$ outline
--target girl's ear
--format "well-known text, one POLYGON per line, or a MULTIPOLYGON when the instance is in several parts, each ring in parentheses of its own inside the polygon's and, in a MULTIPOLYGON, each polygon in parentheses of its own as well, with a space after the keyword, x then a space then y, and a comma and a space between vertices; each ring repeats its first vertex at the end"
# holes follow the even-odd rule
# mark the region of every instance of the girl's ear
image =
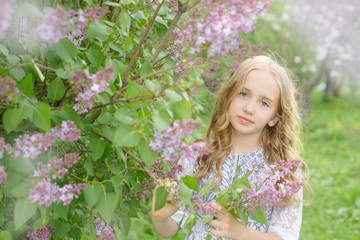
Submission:
POLYGON ((279 118, 276 114, 276 116, 268 122, 268 126, 271 127, 276 126, 274 125, 278 122, 279 118))

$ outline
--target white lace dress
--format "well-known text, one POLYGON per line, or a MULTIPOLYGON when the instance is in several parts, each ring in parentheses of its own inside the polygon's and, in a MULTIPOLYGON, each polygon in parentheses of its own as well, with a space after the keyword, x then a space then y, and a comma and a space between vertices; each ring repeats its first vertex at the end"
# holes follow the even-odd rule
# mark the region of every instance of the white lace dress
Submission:
MULTIPOLYGON (((248 226, 259 231, 277 234, 279 236, 284 240, 296 240, 299 238, 302 216, 302 204, 298 207, 287 206, 285 207, 274 207, 269 211, 267 213, 268 223, 269 227, 263 224, 254 221, 250 219, 249 220, 248 226)), ((223 174, 223 181, 218 191, 229 188, 235 175, 236 166, 241 165, 241 175, 247 172, 253 165, 264 164, 264 160, 263 149, 261 148, 258 150, 251 153, 242 155, 238 154, 229 154, 221 169, 223 174)), ((190 234, 185 238, 189 240, 205 240, 211 228, 206 224, 200 221, 197 221, 190 234)), ((193 175, 197 170, 195 167, 195 159, 181 159, 179 163, 183 166, 184 170, 180 177, 187 175, 193 175)), ((204 202, 215 202, 218 194, 217 192, 210 192, 208 195, 201 198, 204 202)), ((178 224, 186 213, 181 209, 172 216, 172 217, 178 224)), ((200 190, 210 178, 210 173, 198 182, 200 190)), ((297 194, 300 199, 302 199, 302 188, 297 194)), ((250 175, 249 179, 250 183, 253 179, 250 175)), ((219 238, 213 236, 212 240, 219 238)), ((185 223, 186 215, 182 222, 185 223)))

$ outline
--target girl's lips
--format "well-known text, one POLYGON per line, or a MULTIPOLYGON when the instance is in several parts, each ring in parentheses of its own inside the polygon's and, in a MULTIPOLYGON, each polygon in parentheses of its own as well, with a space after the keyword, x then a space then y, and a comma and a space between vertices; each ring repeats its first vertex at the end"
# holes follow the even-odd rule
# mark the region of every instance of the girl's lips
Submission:
POLYGON ((241 120, 239 121, 245 124, 250 124, 254 122, 249 119, 245 117, 239 116, 238 115, 238 119, 241 120))

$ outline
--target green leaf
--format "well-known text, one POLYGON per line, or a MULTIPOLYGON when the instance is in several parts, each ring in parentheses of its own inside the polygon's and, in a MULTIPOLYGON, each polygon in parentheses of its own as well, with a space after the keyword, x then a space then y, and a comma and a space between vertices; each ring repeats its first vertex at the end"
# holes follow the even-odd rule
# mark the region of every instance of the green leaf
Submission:
POLYGON ((209 233, 208 233, 205 240, 211 240, 212 239, 212 235, 209 233))
POLYGON ((50 132, 51 128, 50 115, 50 110, 48 104, 42 103, 41 103, 36 107, 35 107, 32 113, 32 122, 39 128, 48 132, 50 132))
POLYGON ((14 217, 15 229, 17 229, 25 223, 29 219, 35 214, 37 208, 35 204, 31 203, 28 199, 24 198, 18 198, 15 203, 14 212, 14 217))
POLYGON ((214 181, 214 179, 212 178, 210 178, 201 190, 199 194, 199 197, 205 196, 206 195, 210 192, 212 185, 214 181))
POLYGON ((72 77, 73 76, 73 72, 71 71, 66 71, 65 69, 59 68, 56 70, 56 74, 59 78, 64 79, 68 79, 72 77))
POLYGON ((68 220, 67 216, 68 210, 67 206, 65 206, 61 203, 55 203, 54 205, 53 203, 54 209, 54 217, 55 219, 60 218, 65 219, 63 220, 68 220))
POLYGON ((18 85, 20 91, 24 93, 25 95, 30 97, 32 95, 33 91, 34 84, 33 82, 33 78, 31 73, 29 73, 25 78, 21 80, 21 81, 18 85))
POLYGON ((131 117, 131 113, 129 109, 124 108, 119 108, 121 109, 117 109, 113 116, 121 122, 125 124, 129 124, 130 125, 134 123, 134 119, 131 117))
POLYGON ((207 215, 201 218, 201 222, 208 223, 213 219, 214 219, 214 216, 212 215, 207 215))
POLYGON ((101 196, 95 207, 100 213, 102 217, 105 221, 108 226, 110 223, 115 210, 118 204, 119 200, 118 196, 114 193, 106 193, 106 192, 101 195, 101 196))
POLYGON ((15 172, 22 173, 33 173, 35 170, 35 168, 31 160, 24 158, 16 158, 11 156, 8 163, 9 168, 14 170, 15 172))
POLYGON ((0 239, 8 240, 12 240, 12 236, 10 232, 8 231, 3 230, 1 231, 0 232, 0 239))
POLYGON ((18 81, 22 80, 25 76, 26 73, 25 72, 23 68, 18 67, 18 68, 11 69, 9 72, 12 77, 17 81, 18 81))
POLYGON ((55 78, 54 80, 50 82, 47 89, 48 93, 48 97, 53 100, 61 100, 65 93, 65 86, 62 81, 58 78, 55 78))
POLYGON ((120 7, 121 5, 121 4, 113 2, 107 1, 102 4, 105 5, 113 7, 120 7))
POLYGON ((184 182, 186 185, 187 186, 191 189, 195 191, 198 191, 198 184, 195 179, 191 176, 190 175, 186 175, 186 176, 181 178, 180 181, 184 182))
POLYGON ((56 240, 60 239, 64 239, 64 237, 71 229, 71 225, 69 223, 58 220, 55 223, 55 231, 51 234, 53 239, 56 240))
POLYGON ((89 59, 90 62, 96 65, 98 65, 101 60, 102 56, 101 50, 99 46, 95 45, 91 46, 88 50, 86 54, 88 59, 89 59))
POLYGON ((131 220, 130 216, 126 214, 122 214, 118 220, 118 224, 119 228, 124 235, 127 236, 128 236, 128 235, 130 228, 131 224, 131 220))
POLYGON ((138 149, 141 159, 145 162, 146 166, 150 169, 156 158, 157 154, 158 153, 154 151, 150 148, 149 143, 149 141, 143 138, 142 138, 139 143, 138 145, 138 149))
POLYGON ((178 102, 180 102, 182 99, 182 97, 174 91, 170 89, 166 89, 165 91, 165 95, 169 98, 169 103, 172 104, 178 102))
POLYGON ((242 223, 246 226, 248 225, 248 217, 245 212, 245 210, 243 211, 239 208, 237 208, 237 213, 242 223))
POLYGON ((117 147, 119 146, 126 147, 132 147, 136 146, 139 142, 140 139, 138 134, 134 132, 133 131, 131 126, 129 125, 123 125, 117 129, 115 133, 114 138, 113 145, 117 147))
POLYGON ((191 103, 184 99, 180 100, 182 101, 177 102, 172 105, 172 109, 173 109, 175 114, 176 114, 178 119, 190 119, 192 115, 191 103))
POLYGON ((155 208, 154 210, 156 211, 164 207, 166 203, 166 199, 168 195, 168 193, 165 187, 164 186, 160 186, 160 187, 156 189, 155 194, 155 208))
POLYGON ((100 198, 103 191, 102 190, 101 183, 95 183, 91 184, 89 183, 88 182, 87 187, 84 191, 84 193, 85 199, 88 204, 89 208, 91 208, 97 203, 100 198))
POLYGON ((140 91, 140 85, 139 85, 133 81, 129 79, 127 87, 125 94, 127 98, 133 98, 137 97, 140 91))
POLYGON ((192 226, 195 220, 196 223, 196 215, 193 213, 191 213, 187 218, 182 228, 185 232, 189 232, 192 227, 192 226))
POLYGON ((124 11, 122 11, 119 16, 119 20, 120 28, 124 31, 126 35, 128 35, 130 27, 131 21, 131 19, 128 13, 124 11))
POLYGON ((89 39, 97 38, 101 40, 101 41, 105 41, 110 35, 112 32, 112 30, 105 24, 100 21, 91 22, 87 30, 87 33, 86 38, 91 38, 89 39))
POLYGON ((1 44, 0 45, 0 51, 3 55, 7 56, 9 52, 7 48, 1 44))
POLYGON ((7 133, 9 133, 17 128, 20 123, 21 122, 29 116, 31 112, 30 111, 29 109, 21 108, 17 108, 13 109, 7 109, 4 114, 3 117, 3 119, 4 127, 7 133))
POLYGON ((180 184, 179 197, 181 201, 181 202, 184 207, 192 205, 191 204, 191 200, 193 196, 193 194, 191 190, 185 183, 181 181, 180 184))
POLYGON ((105 141, 103 139, 96 136, 97 137, 92 137, 90 141, 90 146, 92 153, 93 160, 97 160, 100 159, 104 152, 105 148, 105 141))
POLYGON ((161 132, 162 131, 168 128, 170 124, 170 119, 167 113, 163 112, 159 112, 158 110, 154 110, 153 114, 152 115, 153 124, 155 128, 161 132))
POLYGON ((93 162, 91 158, 89 158, 85 160, 84 167, 88 175, 89 174, 90 176, 94 176, 93 163, 93 162))
POLYGON ((254 213, 251 217, 253 220, 258 222, 261 223, 265 224, 267 227, 268 225, 267 217, 265 211, 262 210, 260 206, 259 206, 255 208, 255 212, 254 213))
POLYGON ((70 41, 66 39, 61 39, 58 43, 54 45, 56 53, 64 62, 68 62, 69 61, 77 55, 78 50, 76 46, 70 41))
POLYGON ((153 67, 150 60, 145 62, 144 62, 141 67, 139 71, 140 71, 140 76, 142 77, 149 74, 154 72, 153 67))

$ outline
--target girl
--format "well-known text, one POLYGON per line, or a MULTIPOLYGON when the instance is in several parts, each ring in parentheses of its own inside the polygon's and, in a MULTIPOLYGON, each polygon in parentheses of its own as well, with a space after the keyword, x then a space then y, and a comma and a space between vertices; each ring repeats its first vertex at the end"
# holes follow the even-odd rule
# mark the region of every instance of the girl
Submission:
MULTIPOLYGON (((296 90, 289 71, 267 56, 257 56, 241 63, 237 70, 233 72, 219 93, 205 141, 210 150, 211 154, 197 159, 181 159, 180 161, 184 169, 184 175, 193 175, 198 182, 200 189, 214 175, 220 184, 219 191, 230 187, 237 166, 241 165, 241 174, 245 173, 255 165, 276 163, 284 159, 299 159, 298 149, 300 142, 299 136, 300 128, 300 120, 296 98, 296 90)), ((205 202, 213 202, 212 206, 218 209, 219 214, 209 224, 211 228, 205 223, 198 221, 186 238, 200 240, 205 239, 208 233, 212 234, 212 239, 236 239, 243 240, 248 239, 289 240, 298 239, 300 230, 302 214, 302 189, 293 196, 284 200, 287 204, 283 207, 273 207, 267 214, 269 227, 260 223, 250 220, 247 227, 223 207, 215 203, 217 192, 212 192, 201 199, 205 202)), ((161 209, 154 212, 154 199, 151 213, 154 229, 161 237, 168 238, 174 235, 179 229, 179 223, 185 213, 176 205, 168 203, 161 209)), ((302 181, 308 186, 303 178, 306 166, 302 159, 299 167, 285 178, 290 181, 302 181)), ((254 177, 250 175, 249 182, 253 181, 254 177)), ((173 197, 168 195, 168 201, 173 197)))

